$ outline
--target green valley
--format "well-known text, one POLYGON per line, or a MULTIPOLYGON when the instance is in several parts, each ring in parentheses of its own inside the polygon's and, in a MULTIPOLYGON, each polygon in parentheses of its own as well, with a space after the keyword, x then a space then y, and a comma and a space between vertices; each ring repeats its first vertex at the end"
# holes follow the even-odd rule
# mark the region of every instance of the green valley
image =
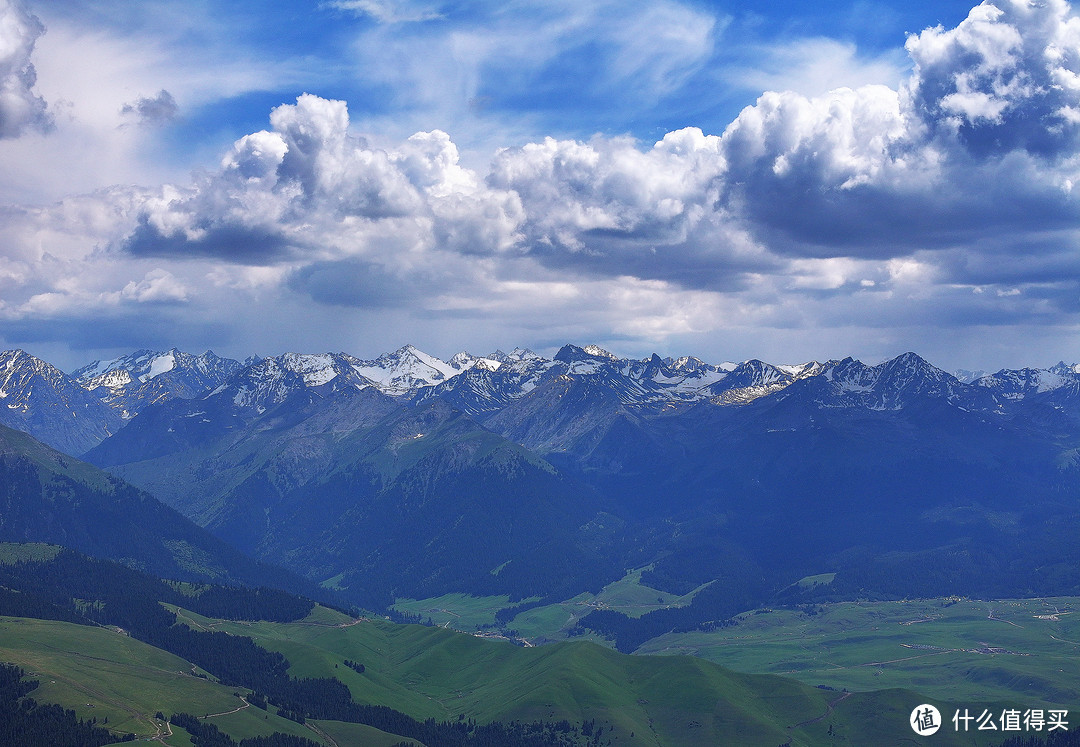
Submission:
MULTIPOLYGON (((907 714, 923 700, 921 694, 900 690, 854 693, 820 689, 777 676, 739 674, 701 659, 679 656, 627 656, 585 641, 524 648, 433 627, 394 624, 380 619, 353 620, 318 607, 311 617, 293 623, 239 622, 212 619, 179 609, 179 619, 196 629, 219 630, 246 637, 289 658, 291 676, 336 678, 347 684, 356 702, 386 705, 420 719, 493 721, 570 720, 601 736, 595 744, 696 745, 700 744, 795 745, 887 743, 908 730, 907 714), (345 667, 345 660, 364 663, 363 674, 345 667)), ((45 683, 34 694, 39 700, 59 702, 85 716, 109 717, 109 724, 168 745, 187 745, 187 736, 177 731, 172 737, 153 713, 183 710, 207 719, 235 738, 280 731, 335 744, 389 745, 401 740, 361 725, 315 720, 305 727, 245 704, 250 693, 193 676, 194 669, 181 660, 111 630, 47 621, 0 617, 4 643, 0 655, 32 671, 45 683)), ((940 744, 962 743, 943 734, 940 744)))
POLYGON ((1080 598, 1004 600, 939 599, 884 602, 849 602, 809 606, 802 609, 763 609, 738 615, 734 626, 707 632, 670 633, 647 642, 637 652, 699 656, 740 671, 782 674, 804 682, 858 690, 900 687, 915 689, 931 697, 956 699, 978 705, 990 701, 1008 701, 1019 707, 1074 707, 1080 702, 1080 598))

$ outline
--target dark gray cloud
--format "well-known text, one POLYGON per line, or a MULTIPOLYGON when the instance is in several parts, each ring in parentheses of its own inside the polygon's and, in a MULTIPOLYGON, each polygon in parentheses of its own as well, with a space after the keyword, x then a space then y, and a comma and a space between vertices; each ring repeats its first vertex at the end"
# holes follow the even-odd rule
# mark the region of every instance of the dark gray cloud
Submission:
POLYGON ((162 89, 154 98, 140 97, 133 102, 124 105, 121 109, 121 115, 142 126, 161 126, 175 119, 179 112, 179 108, 173 96, 166 90, 162 89))
POLYGON ((161 257, 172 258, 211 257, 241 264, 262 265, 280 262, 295 254, 295 249, 285 236, 271 227, 248 226, 228 223, 219 218, 216 224, 200 221, 193 224, 191 233, 163 233, 162 229, 149 223, 144 216, 135 229, 122 243, 122 249, 137 257, 161 257))
POLYGON ((238 332, 227 320, 212 320, 192 318, 187 314, 170 313, 170 309, 159 307, 153 308, 140 307, 90 315, 74 314, 46 318, 30 317, 4 322, 3 339, 6 345, 32 346, 36 344, 57 342, 66 344, 71 350, 133 349, 146 348, 164 350, 177 346, 195 349, 227 346, 235 340, 238 332))
POLYGON ((1007 237, 988 238, 981 242, 978 253, 965 248, 948 249, 935 254, 934 261, 952 281, 973 286, 989 285, 1054 284, 1066 279, 1080 280, 1080 253, 1076 248, 1080 235, 1075 230, 1061 233, 1048 232, 1042 236, 1035 236, 1022 243, 1007 237))
POLYGON ((45 100, 33 92, 36 82, 36 71, 30 60, 37 39, 45 32, 45 28, 38 18, 27 11, 20 0, 0 0, 0 138, 14 138, 30 130, 47 131, 52 127, 52 118, 48 112, 45 100))
POLYGON ((727 198, 746 216, 752 234, 774 253, 787 256, 820 257, 849 256, 882 259, 907 255, 919 249, 942 249, 963 245, 978 253, 984 241, 996 239, 1007 233, 1019 245, 1030 243, 1029 235, 1070 229, 1080 223, 1080 201, 1044 179, 1024 180, 1029 164, 1008 158, 985 165, 965 160, 937 177, 927 175, 926 184, 901 186, 867 183, 844 188, 823 182, 819 169, 791 169, 780 176, 758 165, 732 186, 727 198))
POLYGON ((289 275, 287 282, 290 289, 308 296, 316 302, 327 305, 361 308, 396 308, 409 305, 422 295, 424 287, 413 275, 402 277, 391 272, 382 266, 355 260, 343 260, 315 263, 304 267, 289 275))

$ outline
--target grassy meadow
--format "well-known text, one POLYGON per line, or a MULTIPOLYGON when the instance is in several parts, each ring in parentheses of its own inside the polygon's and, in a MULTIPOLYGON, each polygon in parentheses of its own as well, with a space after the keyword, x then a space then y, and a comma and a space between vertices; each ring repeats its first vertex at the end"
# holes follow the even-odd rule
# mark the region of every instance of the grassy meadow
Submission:
POLYGON ((957 599, 841 603, 815 606, 808 612, 780 609, 739 614, 737 625, 712 632, 670 633, 647 642, 637 653, 693 655, 739 671, 780 674, 809 684, 863 691, 907 687, 934 697, 955 699, 977 705, 993 701, 1009 702, 1015 707, 1076 707, 1080 699, 1080 600, 1072 598, 986 601, 957 599))
MULTIPOLYGON (((914 736, 907 724, 913 707, 934 702, 947 717, 957 708, 1070 707, 1080 691, 1074 666, 1080 646, 1077 600, 931 601, 824 605, 807 611, 763 610, 741 614, 738 625, 709 633, 669 634, 648 643, 632 657, 586 640, 525 647, 437 627, 394 624, 381 618, 354 619, 321 606, 294 624, 222 621, 173 607, 180 621, 198 630, 217 630, 251 637, 261 646, 285 654, 296 677, 334 676, 347 685, 358 703, 388 706, 418 719, 493 721, 594 720, 612 745, 787 744, 795 746, 889 744, 914 736), (347 659, 364 664, 362 674, 344 666, 347 659)), ((280 730, 328 743, 390 747, 401 738, 361 725, 319 720, 307 728, 244 704, 233 689, 199 677, 187 662, 109 629, 19 618, 0 618, 0 659, 17 663, 43 683, 32 695, 42 702, 59 702, 85 718, 109 718, 108 726, 177 747, 191 743, 184 731, 167 727, 153 714, 183 711, 206 717, 236 739, 280 730)), ((934 739, 937 744, 990 745, 995 739, 943 729, 934 739)))
MULTIPOLYGON (((244 704, 234 689, 194 675, 202 672, 180 658, 110 629, 37 619, 0 617, 0 661, 17 664, 41 685, 29 695, 40 702, 55 702, 74 710, 81 719, 96 718, 115 731, 135 733, 139 737, 161 736, 172 730, 154 715, 159 712, 166 716, 182 710, 198 716, 232 713, 209 718, 238 739, 278 731, 315 738, 311 731, 295 723, 244 704)), ((191 743, 183 733, 163 742, 177 747, 191 743)))

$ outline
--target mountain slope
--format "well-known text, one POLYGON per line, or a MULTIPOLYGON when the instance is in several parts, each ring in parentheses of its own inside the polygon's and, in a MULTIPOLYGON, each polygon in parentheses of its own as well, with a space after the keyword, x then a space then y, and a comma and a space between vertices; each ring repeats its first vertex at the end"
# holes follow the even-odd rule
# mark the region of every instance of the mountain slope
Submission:
POLYGON ((266 559, 278 558, 314 578, 336 578, 335 584, 367 598, 389 599, 396 596, 431 596, 454 590, 518 595, 564 593, 595 586, 622 572, 596 549, 597 538, 587 526, 600 508, 588 487, 569 481, 530 452, 480 427, 473 420, 440 402, 424 407, 393 412, 371 428, 359 429, 337 442, 331 469, 304 485, 275 481, 274 450, 261 452, 268 457, 245 482, 221 497, 221 509, 205 524, 218 534, 266 559))
POLYGON ((1013 398, 1000 387, 963 383, 911 352, 871 367, 852 359, 783 367, 752 360, 736 366, 712 366, 690 359, 620 360, 604 350, 567 345, 550 361, 521 350, 478 361, 412 396, 384 394, 349 356, 284 356, 247 367, 203 398, 152 405, 89 455, 245 550, 371 600, 459 591, 527 596, 580 591, 644 566, 654 588, 679 595, 713 581, 685 611, 667 611, 654 624, 720 619, 761 602, 805 576, 834 570, 845 593, 918 594, 915 570, 927 574, 937 593, 1071 593, 1080 583, 1065 570, 1073 551, 1060 549, 1080 526, 1080 389, 1062 370, 1060 386, 1026 386, 1013 398), (1008 569, 1010 556, 1028 564, 1008 569))
POLYGON ((527 450, 487 430, 438 399, 415 406, 357 382, 355 368, 346 359, 322 368, 269 359, 239 372, 215 391, 196 400, 175 400, 148 407, 115 436, 88 453, 88 458, 146 489, 244 551, 351 592, 354 598, 388 604, 395 593, 421 595, 464 588, 520 594, 594 586, 622 573, 613 560, 597 554, 592 530, 584 529, 600 509, 591 489, 570 481, 527 450))
POLYGON ((65 374, 49 364, 21 350, 0 351, 0 423, 31 434, 36 438, 66 453, 81 454, 116 431, 123 424, 120 416, 65 374))
POLYGON ((113 559, 160 576, 184 579, 211 578, 240 583, 307 588, 296 578, 259 564, 197 526, 150 495, 90 465, 63 454, 18 431, 0 425, 0 541, 49 543, 67 546, 93 556, 113 559))

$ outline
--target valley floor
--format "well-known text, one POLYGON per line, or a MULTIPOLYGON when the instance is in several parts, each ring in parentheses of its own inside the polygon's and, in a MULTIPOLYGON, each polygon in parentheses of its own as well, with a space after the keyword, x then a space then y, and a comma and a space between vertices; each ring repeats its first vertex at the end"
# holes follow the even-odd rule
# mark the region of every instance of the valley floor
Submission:
MULTIPOLYGON (((710 631, 671 633, 651 639, 635 650, 637 654, 688 655, 708 660, 741 672, 783 675, 811 685, 858 691, 903 688, 942 698, 959 699, 976 706, 1000 701, 1019 707, 1073 707, 1080 714, 1080 597, 982 600, 952 598, 847 602, 747 611, 732 619, 735 624, 710 631)), ((678 599, 639 585, 639 571, 593 595, 584 594, 561 603, 532 608, 495 627, 495 611, 508 606, 507 598, 452 595, 426 600, 400 600, 395 607, 445 627, 487 635, 494 627, 512 631, 529 643, 564 639, 579 619, 593 609, 612 609, 635 617, 651 602, 653 608, 688 603, 693 594, 678 599)), ((593 633, 587 639, 612 645, 593 633)))
MULTIPOLYGON (((404 608, 439 615, 440 626, 396 625, 380 618, 352 618, 322 607, 294 623, 238 622, 213 619, 169 605, 182 623, 196 630, 239 634, 287 657, 295 677, 336 677, 348 686, 356 702, 388 706, 419 719, 532 720, 592 722, 604 728, 603 744, 693 745, 704 743, 844 745, 880 743, 911 734, 906 721, 914 705, 936 703, 946 721, 953 713, 1037 709, 1064 711, 1068 729, 1080 729, 1080 598, 982 601, 954 598, 883 602, 850 602, 744 612, 731 625, 710 632, 670 633, 649 641, 630 657, 589 643, 528 648, 480 639, 496 631, 488 626, 508 599, 451 595, 402 603, 404 608), (464 635, 442 629, 453 622, 474 634, 464 635)), ((224 686, 183 660, 135 640, 116 629, 0 616, 0 661, 17 663, 42 684, 32 695, 41 702, 57 702, 119 731, 175 747, 193 744, 186 732, 158 717, 184 710, 239 739, 279 731, 330 745, 396 746, 402 737, 359 724, 313 720, 304 726, 251 705, 248 690, 224 686)), ((565 637, 564 614, 581 609, 639 609, 643 604, 685 604, 689 598, 657 597, 632 574, 600 593, 526 611, 527 620, 510 619, 509 626, 553 622, 544 638, 565 637)), ((957 734, 948 722, 934 743, 995 745, 1010 734, 957 734)))

